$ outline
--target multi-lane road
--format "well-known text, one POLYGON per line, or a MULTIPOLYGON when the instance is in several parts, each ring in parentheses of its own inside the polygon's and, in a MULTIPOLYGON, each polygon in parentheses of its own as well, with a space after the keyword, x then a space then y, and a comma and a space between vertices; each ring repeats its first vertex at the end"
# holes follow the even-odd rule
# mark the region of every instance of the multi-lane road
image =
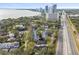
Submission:
POLYGON ((63 39, 62 35, 63 37, 62 31, 62 27, 60 30, 59 28, 58 39, 56 52, 57 55, 62 55, 63 53, 63 39))
POLYGON ((69 26, 67 22, 67 19, 66 14, 63 10, 61 17, 61 28, 59 29, 58 40, 57 48, 56 53, 58 55, 77 55, 76 46, 74 41, 73 40, 71 32, 68 30, 68 26, 69 26))

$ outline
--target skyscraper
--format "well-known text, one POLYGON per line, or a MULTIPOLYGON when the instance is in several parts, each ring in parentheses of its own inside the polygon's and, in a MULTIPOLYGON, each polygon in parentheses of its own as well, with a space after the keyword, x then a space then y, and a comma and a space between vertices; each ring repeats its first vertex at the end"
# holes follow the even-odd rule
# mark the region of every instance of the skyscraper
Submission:
POLYGON ((48 13, 48 6, 45 6, 45 12, 48 13))
POLYGON ((56 13, 57 5, 55 3, 52 8, 52 12, 55 13, 56 13))
POLYGON ((45 10, 41 8, 40 7, 41 16, 44 17, 45 17, 45 10))
POLYGON ((57 20, 57 10, 56 12, 57 5, 55 4, 52 6, 45 6, 45 10, 47 11, 46 14, 46 20, 57 20), (48 12, 48 13, 47 14, 47 12, 48 12))

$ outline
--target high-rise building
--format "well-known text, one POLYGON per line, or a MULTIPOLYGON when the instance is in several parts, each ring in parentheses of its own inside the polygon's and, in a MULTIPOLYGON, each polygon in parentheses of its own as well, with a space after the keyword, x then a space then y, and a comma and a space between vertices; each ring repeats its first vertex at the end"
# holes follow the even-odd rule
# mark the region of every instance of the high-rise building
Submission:
POLYGON ((45 6, 45 12, 48 13, 48 6, 45 6))
POLYGON ((46 13, 46 20, 57 20, 57 10, 56 12, 57 5, 55 3, 53 6, 49 6, 48 9, 46 6, 46 10, 48 10, 48 13, 46 13))
POLYGON ((55 3, 52 8, 53 8, 52 11, 54 13, 56 13, 57 5, 55 3))
POLYGON ((44 17, 45 16, 45 12, 44 9, 40 8, 41 16, 44 17))
POLYGON ((44 10, 41 8, 38 10, 41 12, 44 10))

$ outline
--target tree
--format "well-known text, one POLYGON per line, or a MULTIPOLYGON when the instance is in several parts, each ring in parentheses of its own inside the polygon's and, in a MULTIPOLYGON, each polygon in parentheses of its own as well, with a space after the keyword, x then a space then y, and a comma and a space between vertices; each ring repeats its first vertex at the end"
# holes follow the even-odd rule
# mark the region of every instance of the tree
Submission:
POLYGON ((28 42, 27 47, 27 52, 28 54, 32 54, 34 46, 35 46, 35 44, 32 40, 31 42, 28 42))
POLYGON ((0 42, 4 42, 7 41, 7 37, 5 36, 0 36, 0 42))
POLYGON ((50 45, 51 41, 51 39, 48 35, 46 38, 47 45, 50 45))

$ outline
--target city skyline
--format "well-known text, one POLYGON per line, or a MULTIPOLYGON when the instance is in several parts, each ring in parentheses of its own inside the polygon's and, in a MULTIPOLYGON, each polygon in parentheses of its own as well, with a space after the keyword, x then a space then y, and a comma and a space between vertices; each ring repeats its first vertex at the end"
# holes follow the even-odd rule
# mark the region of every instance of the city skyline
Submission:
POLYGON ((4 9, 4 8, 17 9, 32 9, 41 8, 45 8, 46 5, 50 5, 57 4, 57 9, 79 9, 79 3, 0 3, 0 8, 4 9))

